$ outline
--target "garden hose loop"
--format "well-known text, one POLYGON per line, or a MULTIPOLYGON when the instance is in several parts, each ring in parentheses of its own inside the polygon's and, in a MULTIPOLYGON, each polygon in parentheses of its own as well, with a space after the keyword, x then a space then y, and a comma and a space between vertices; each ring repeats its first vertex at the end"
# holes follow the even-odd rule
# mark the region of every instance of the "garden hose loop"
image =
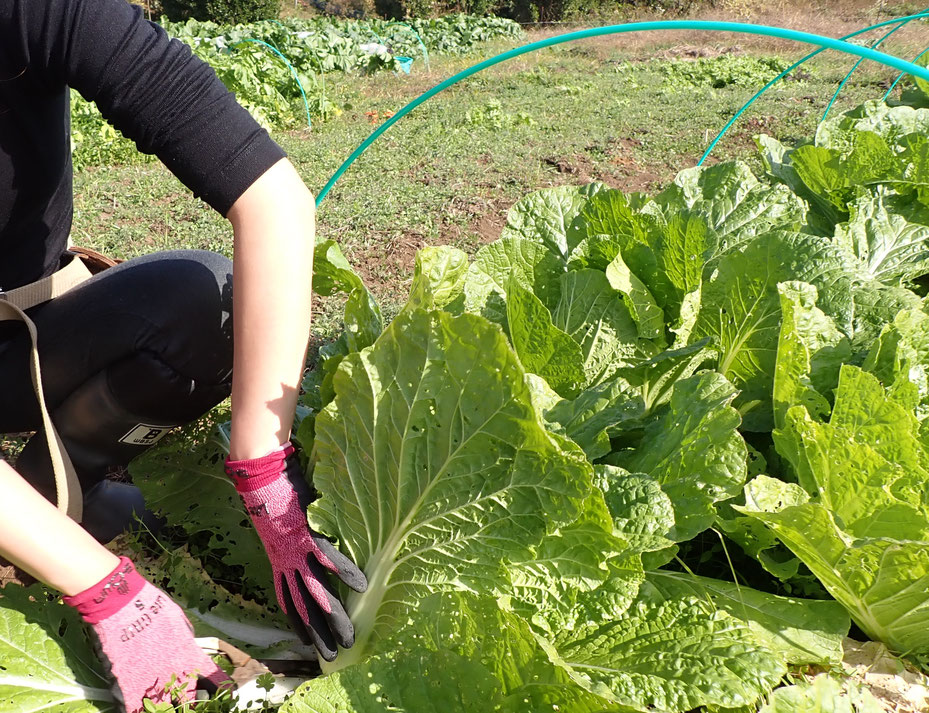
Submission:
MULTIPOLYGON (((375 141, 398 121, 420 105, 447 88, 487 68, 530 52, 556 45, 577 40, 608 35, 661 30, 690 30, 732 32, 765 36, 791 40, 827 49, 836 49, 849 54, 869 59, 929 81, 929 70, 897 57, 872 49, 855 45, 839 39, 784 28, 746 23, 692 20, 657 21, 635 22, 587 29, 558 35, 510 50, 476 64, 454 75, 428 90, 406 105, 384 123, 375 129, 336 171, 316 197, 316 205, 320 205, 334 185, 349 167, 375 141)), ((896 18, 877 26, 899 23, 908 18, 896 18)))
MULTIPOLYGON (((859 58, 840 83, 824 112, 821 121, 825 121, 831 108, 837 99, 842 90, 850 79, 852 75, 858 67, 864 60, 864 58, 859 58)), ((896 32, 906 26, 906 25, 915 18, 911 17, 900 22, 897 26, 892 28, 876 41, 871 47, 876 50, 882 43, 896 32)), ((929 7, 920 12, 925 13, 929 12, 929 7)))
MULTIPOLYGON (((792 72, 804 63, 826 50, 826 46, 820 48, 808 54, 793 64, 769 81, 740 108, 726 124, 709 145, 696 165, 701 166, 715 147, 727 132, 742 115, 749 108, 769 89, 780 80, 792 72)), ((887 25, 898 23, 902 21, 920 18, 929 18, 929 13, 925 12, 912 16, 886 21, 860 29, 839 39, 846 40, 862 34, 874 29, 878 29, 887 25)), ((907 72, 902 72, 900 77, 904 76, 907 72)))

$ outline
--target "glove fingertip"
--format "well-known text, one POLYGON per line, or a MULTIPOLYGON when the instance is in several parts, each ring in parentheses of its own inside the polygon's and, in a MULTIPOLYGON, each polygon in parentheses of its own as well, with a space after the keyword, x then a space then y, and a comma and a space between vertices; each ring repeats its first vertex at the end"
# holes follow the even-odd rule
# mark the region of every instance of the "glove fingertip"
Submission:
POLYGON ((359 593, 363 593, 367 590, 368 584, 367 578, 361 570, 357 568, 353 568, 346 571, 343 571, 338 574, 339 579, 351 589, 359 593))

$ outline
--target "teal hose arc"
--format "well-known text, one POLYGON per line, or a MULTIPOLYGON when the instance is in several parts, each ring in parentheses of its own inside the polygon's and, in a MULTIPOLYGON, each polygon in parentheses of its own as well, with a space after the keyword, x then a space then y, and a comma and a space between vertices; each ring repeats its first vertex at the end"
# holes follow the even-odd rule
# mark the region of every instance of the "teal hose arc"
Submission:
MULTIPOLYGON (((824 112, 821 121, 825 121, 833 105, 851 77, 860 64, 864 61, 864 58, 859 58, 840 83, 824 112)), ((899 30, 906 26, 913 18, 905 19, 898 25, 892 28, 876 41, 871 47, 876 50, 883 42, 899 30)), ((929 12, 929 8, 925 8, 920 14, 929 12)))
POLYGON ((398 21, 394 21, 387 25, 388 28, 395 25, 404 27, 410 30, 416 38, 421 48, 423 54, 424 62, 427 71, 430 71, 430 66, 428 50, 418 31, 410 25, 406 23, 398 21))
POLYGON ((282 59, 289 69, 300 90, 305 107, 308 125, 309 128, 312 129, 310 110, 305 90, 294 67, 286 57, 274 46, 264 41, 252 38, 246 38, 237 43, 234 47, 246 43, 253 43, 264 47, 272 51, 281 59, 282 59))
MULTIPOLYGON (((548 47, 576 40, 613 34, 662 30, 687 30, 724 31, 782 38, 825 48, 835 49, 872 60, 929 81, 929 70, 902 59, 871 49, 854 45, 844 41, 814 34, 770 26, 729 22, 688 20, 637 22, 588 29, 551 37, 502 53, 470 67, 452 76, 414 99, 383 124, 375 129, 336 171, 317 196, 316 203, 318 207, 334 185, 354 161, 378 138, 411 111, 443 90, 484 69, 524 54, 548 47)), ((903 18, 898 18, 886 24, 899 23, 903 18)))
MULTIPOLYGON (((908 73, 904 72, 901 72, 890 86, 882 98, 882 101, 886 101, 896 86, 903 78, 908 73)), ((916 55, 912 61, 914 63, 918 62, 921 58, 929 52, 929 48, 926 48, 917 55, 916 55)))
MULTIPOLYGON (((701 167, 719 142, 742 115, 769 89, 776 83, 807 61, 828 49, 827 47, 822 47, 808 54, 790 66, 767 83, 746 102, 732 117, 723 128, 711 142, 696 165, 701 167)), ((875 29, 906 20, 929 17, 929 13, 921 13, 912 16, 897 18, 866 27, 844 36, 839 39, 846 40, 875 29)), ((902 77, 906 72, 901 73, 902 77)))

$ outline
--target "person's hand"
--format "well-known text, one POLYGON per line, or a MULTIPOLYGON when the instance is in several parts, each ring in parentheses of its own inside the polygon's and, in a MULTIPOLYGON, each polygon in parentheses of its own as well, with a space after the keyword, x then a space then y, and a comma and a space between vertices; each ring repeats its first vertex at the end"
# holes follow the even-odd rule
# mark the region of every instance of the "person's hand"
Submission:
POLYGON ((113 695, 124 704, 127 713, 137 713, 143 710, 143 699, 148 698, 155 702, 184 702, 193 700, 198 687, 213 692, 230 678, 195 644, 193 629, 181 608, 166 594, 138 574, 130 560, 123 557, 115 570, 98 584, 72 597, 62 597, 65 603, 77 609, 96 635, 101 660, 115 679, 113 695))
POLYGON ((329 540, 309 528, 305 510, 312 497, 290 442, 262 458, 235 461, 226 459, 226 472, 233 480, 267 552, 271 564, 278 601, 301 640, 315 646, 324 660, 331 661, 337 656, 338 646, 349 648, 354 644, 354 629, 329 576, 330 572, 354 591, 364 592, 367 586, 365 575, 354 563, 338 551, 329 540))

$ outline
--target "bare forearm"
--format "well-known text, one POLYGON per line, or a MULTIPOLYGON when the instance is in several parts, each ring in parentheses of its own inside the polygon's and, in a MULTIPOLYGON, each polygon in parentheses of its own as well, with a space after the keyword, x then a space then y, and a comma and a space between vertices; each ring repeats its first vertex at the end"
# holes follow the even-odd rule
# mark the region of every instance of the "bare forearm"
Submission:
POLYGON ((36 491, 4 461, 0 463, 0 555, 38 579, 68 595, 77 594, 101 580, 117 566, 119 559, 93 539, 85 530, 57 509, 36 491))
POLYGON ((234 265, 234 354, 231 458, 248 459, 266 454, 288 439, 299 390, 309 333, 313 251, 315 239, 315 208, 312 196, 289 161, 283 159, 260 177, 234 204, 229 214, 235 234, 234 265))

